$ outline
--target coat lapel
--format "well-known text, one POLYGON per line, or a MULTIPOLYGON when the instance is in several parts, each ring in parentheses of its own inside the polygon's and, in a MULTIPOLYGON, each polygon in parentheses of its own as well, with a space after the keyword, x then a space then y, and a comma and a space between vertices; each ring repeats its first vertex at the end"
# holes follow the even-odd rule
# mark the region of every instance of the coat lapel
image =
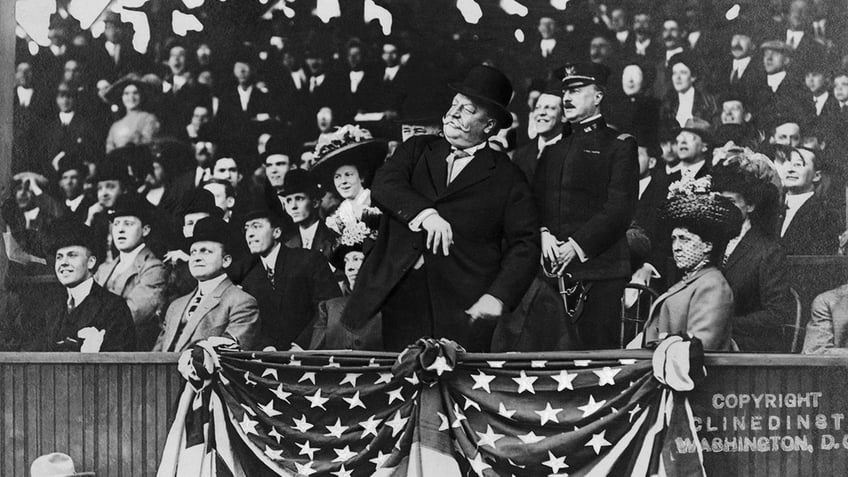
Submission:
POLYGON ((182 349, 192 336, 203 318, 220 303, 220 298, 226 289, 233 285, 227 277, 216 287, 210 295, 203 298, 192 316, 186 324, 181 334, 178 339, 175 349, 182 349))
POLYGON ((287 247, 281 247, 276 260, 274 272, 274 285, 275 289, 281 289, 281 285, 282 277, 285 272, 286 263, 289 255, 287 247))
POLYGON ((165 334, 163 341, 162 351, 169 351, 174 341, 177 337, 176 334, 181 318, 185 312, 189 302, 197 291, 196 287, 191 294, 179 298, 174 301, 169 309, 173 309, 176 314, 171 320, 166 315, 165 334))
POLYGON ((425 161, 427 165, 434 190, 436 196, 440 196, 446 191, 447 171, 446 159, 450 151, 450 144, 445 140, 441 140, 430 144, 432 145, 425 151, 425 161))
POLYGON ((752 227, 739 242, 734 250, 728 258, 726 263, 723 269, 727 270, 733 267, 747 251, 755 240, 756 231, 752 227))
MULTIPOLYGON (((493 172, 496 166, 495 165, 494 157, 491 150, 486 147, 477 152, 471 161, 462 170, 450 184, 443 195, 445 196, 453 194, 473 185, 488 178, 493 172)), ((446 165, 445 168, 444 166, 446 176, 446 165)))

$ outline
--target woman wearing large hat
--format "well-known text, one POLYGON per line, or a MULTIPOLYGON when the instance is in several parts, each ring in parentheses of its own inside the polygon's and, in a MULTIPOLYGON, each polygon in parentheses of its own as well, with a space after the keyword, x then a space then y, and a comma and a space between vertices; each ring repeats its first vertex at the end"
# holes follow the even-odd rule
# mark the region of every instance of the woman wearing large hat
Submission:
POLYGON ((323 136, 316 146, 315 153, 317 161, 311 170, 317 180, 324 185, 325 190, 333 190, 343 199, 335 212, 327 220, 327 226, 341 235, 340 227, 362 220, 363 215, 367 216, 380 213, 371 203, 371 194, 368 185, 376 170, 385 160, 387 146, 385 142, 373 139, 369 131, 352 125, 345 125, 332 134, 323 136))
POLYGON ((156 116, 147 110, 152 101, 156 89, 150 82, 134 74, 130 74, 116 81, 104 94, 104 98, 118 111, 124 115, 111 125, 106 142, 106 151, 109 152, 114 149, 131 144, 150 144, 160 131, 160 123, 156 116))
POLYGON ((724 351, 737 349, 731 337, 733 306, 733 294, 730 286, 719 269, 728 241, 738 235, 742 222, 741 213, 730 199, 710 191, 710 176, 684 183, 678 182, 671 185, 669 197, 661 209, 661 218, 672 230, 672 250, 676 265, 684 273, 683 278, 655 301, 644 329, 627 347, 648 346, 663 339, 668 335, 687 334, 701 339, 705 350, 724 351))

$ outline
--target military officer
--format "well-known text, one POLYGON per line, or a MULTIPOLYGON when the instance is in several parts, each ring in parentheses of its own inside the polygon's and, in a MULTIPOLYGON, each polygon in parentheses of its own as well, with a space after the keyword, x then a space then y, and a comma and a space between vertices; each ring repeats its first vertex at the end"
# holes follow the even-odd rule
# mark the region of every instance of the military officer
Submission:
MULTIPOLYGON (((565 311, 574 322, 583 346, 588 349, 618 348, 620 328, 620 299, 630 274, 629 256, 626 235, 638 198, 638 172, 637 143, 630 135, 622 134, 607 126, 601 114, 600 106, 606 92, 605 88, 610 72, 605 66, 589 63, 565 65, 562 83, 564 116, 570 124, 572 132, 541 157, 533 182, 533 190, 541 216, 542 261, 548 271, 565 277, 566 287, 570 292, 565 311)), ((557 288, 556 280, 551 279, 548 284, 557 288)))

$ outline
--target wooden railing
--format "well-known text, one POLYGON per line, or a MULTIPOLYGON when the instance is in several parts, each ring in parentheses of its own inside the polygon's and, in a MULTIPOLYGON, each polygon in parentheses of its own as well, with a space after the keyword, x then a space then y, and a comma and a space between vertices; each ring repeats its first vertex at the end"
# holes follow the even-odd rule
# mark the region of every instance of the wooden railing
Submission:
MULTIPOLYGON (((95 471, 99 477, 154 476, 183 383, 176 369, 177 355, 172 353, 115 353, 93 354, 49 353, 0 353, 0 426, 3 438, 0 448, 0 476, 29 476, 29 464, 39 455, 55 451, 65 452, 73 457, 79 470, 95 471)), ((707 356, 708 378, 690 397, 707 442, 719 437, 722 452, 705 452, 709 475, 734 476, 819 476, 842 475, 848 466, 848 449, 842 448, 843 436, 848 436, 848 418, 836 424, 834 415, 848 414, 848 393, 843 389, 848 378, 848 358, 778 355, 715 354, 707 356), (740 396, 785 395, 811 395, 816 392, 816 406, 791 407, 784 401, 782 407, 756 408, 751 404, 739 406, 740 396), (724 439, 738 436, 767 437, 768 448, 729 452, 724 439), (789 417, 792 429, 768 429, 770 415, 785 423, 789 417), (831 435, 841 448, 828 450, 822 448, 823 435, 831 435), (811 429, 794 430, 799 415, 802 421, 812 414, 811 429), (733 418, 748 425, 744 431, 732 431, 733 418), (816 419, 821 414, 827 421, 823 429, 816 429, 816 419), (763 430, 751 431, 752 421, 759 424, 763 430), (779 436, 775 451, 770 436, 779 436), (800 449, 806 442, 813 452, 800 449)), ((649 351, 570 352, 565 359, 647 358, 649 351)))

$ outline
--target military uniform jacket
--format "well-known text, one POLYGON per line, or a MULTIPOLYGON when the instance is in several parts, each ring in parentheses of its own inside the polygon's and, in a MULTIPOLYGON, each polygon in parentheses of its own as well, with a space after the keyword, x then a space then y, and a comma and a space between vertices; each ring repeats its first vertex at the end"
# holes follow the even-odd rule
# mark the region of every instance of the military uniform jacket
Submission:
POLYGON ((547 227, 554 236, 563 241, 572 238, 589 258, 584 264, 577 256, 565 270, 577 280, 603 280, 630 276, 630 265, 626 234, 638 201, 638 176, 637 143, 631 136, 621 134, 606 125, 602 117, 590 122, 573 126, 571 134, 552 146, 541 158, 534 177, 533 191, 542 219, 542 226, 547 227))

